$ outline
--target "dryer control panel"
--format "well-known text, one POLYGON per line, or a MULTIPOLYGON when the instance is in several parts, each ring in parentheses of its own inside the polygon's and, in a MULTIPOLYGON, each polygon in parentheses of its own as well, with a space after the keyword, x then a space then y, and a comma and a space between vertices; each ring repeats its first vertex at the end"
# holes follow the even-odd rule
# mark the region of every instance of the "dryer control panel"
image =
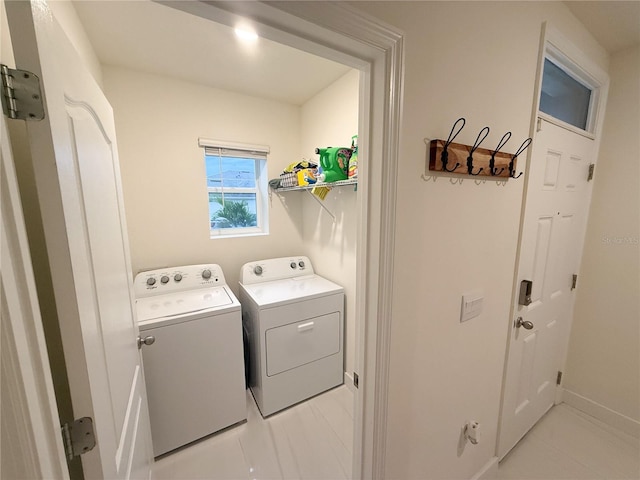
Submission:
POLYGON ((247 285, 252 284, 304 276, 314 275, 314 271, 310 261, 307 256, 293 256, 261 260, 250 262, 243 265, 240 274, 240 283, 247 285))
POLYGON ((226 283, 223 272, 220 266, 216 264, 201 264, 176 267, 170 267, 140 272, 136 276, 134 282, 134 289, 136 298, 147 297, 147 296, 170 293, 174 293, 182 291, 226 285, 226 283))

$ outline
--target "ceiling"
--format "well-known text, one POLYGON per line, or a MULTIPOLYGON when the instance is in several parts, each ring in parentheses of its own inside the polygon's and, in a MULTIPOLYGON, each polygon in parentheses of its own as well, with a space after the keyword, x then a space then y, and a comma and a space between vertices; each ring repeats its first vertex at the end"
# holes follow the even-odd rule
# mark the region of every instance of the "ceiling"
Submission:
POLYGON ((74 6, 99 59, 105 65, 126 67, 140 71, 172 77, 196 83, 255 96, 301 105, 349 71, 349 67, 261 38, 251 45, 238 41, 233 28, 206 20, 147 0, 121 1, 87 1, 75 0, 74 6))
MULTIPOLYGON (((301 105, 349 71, 349 67, 261 38, 255 44, 249 45, 239 42, 232 28, 203 19, 148 0, 132 0, 124 1, 102 0, 91 1, 75 0, 74 6, 101 63, 162 75, 245 94, 301 105)), ((626 1, 606 1, 565 1, 566 5, 610 54, 640 43, 640 0, 626 1)))
POLYGON ((568 1, 564 2, 571 11, 585 26, 599 43, 611 54, 636 45, 640 44, 640 0, 630 1, 568 1))

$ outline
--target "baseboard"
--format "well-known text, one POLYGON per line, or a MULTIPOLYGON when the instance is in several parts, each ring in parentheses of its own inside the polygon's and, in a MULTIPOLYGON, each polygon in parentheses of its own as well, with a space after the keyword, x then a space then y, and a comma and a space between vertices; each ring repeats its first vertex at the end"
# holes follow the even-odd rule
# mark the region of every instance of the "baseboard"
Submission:
POLYGON ((591 416, 610 426, 620 430, 636 438, 640 438, 640 422, 624 415, 567 389, 564 389, 562 395, 563 401, 570 406, 591 416))
POLYGON ((344 384, 355 394, 356 389, 353 380, 353 374, 348 372, 344 372, 344 384))
POLYGON ((490 459, 470 480, 493 480, 497 478, 498 466, 498 457, 496 456, 490 459))

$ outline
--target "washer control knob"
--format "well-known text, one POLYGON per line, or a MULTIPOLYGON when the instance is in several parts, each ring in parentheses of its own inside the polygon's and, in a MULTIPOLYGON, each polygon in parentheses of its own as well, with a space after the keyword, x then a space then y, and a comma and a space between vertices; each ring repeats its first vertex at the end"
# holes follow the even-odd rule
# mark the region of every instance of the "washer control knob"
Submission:
POLYGON ((291 269, 295 269, 297 266, 295 262, 291 262, 290 265, 291 269))
POLYGON ((167 284, 169 281, 170 280, 168 276, 165 275, 161 277, 161 283, 163 284, 167 284))
POLYGON ((156 284, 156 279, 153 277, 151 277, 147 279, 146 283, 148 286, 152 286, 156 284))
POLYGON ((260 265, 256 265, 253 270, 255 275, 261 275, 263 273, 263 269, 260 265))
POLYGON ((204 269, 202 273, 202 278, 206 280, 210 279, 212 275, 211 270, 207 269, 204 269))
POLYGON ((174 275, 174 278, 173 276, 175 282, 180 282, 182 279, 183 278, 181 274, 178 273, 174 275))
POLYGON ((305 262, 301 260, 298 263, 299 267, 301 268, 305 268, 305 262))

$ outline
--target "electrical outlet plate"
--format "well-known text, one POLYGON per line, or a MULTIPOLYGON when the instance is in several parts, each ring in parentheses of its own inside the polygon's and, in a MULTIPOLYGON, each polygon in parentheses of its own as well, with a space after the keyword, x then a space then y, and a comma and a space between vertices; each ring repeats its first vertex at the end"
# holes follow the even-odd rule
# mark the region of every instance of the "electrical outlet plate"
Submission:
POLYGON ((478 316, 482 313, 483 309, 484 297, 482 292, 471 292, 473 293, 464 294, 462 297, 461 312, 460 321, 461 323, 472 319, 478 316))

